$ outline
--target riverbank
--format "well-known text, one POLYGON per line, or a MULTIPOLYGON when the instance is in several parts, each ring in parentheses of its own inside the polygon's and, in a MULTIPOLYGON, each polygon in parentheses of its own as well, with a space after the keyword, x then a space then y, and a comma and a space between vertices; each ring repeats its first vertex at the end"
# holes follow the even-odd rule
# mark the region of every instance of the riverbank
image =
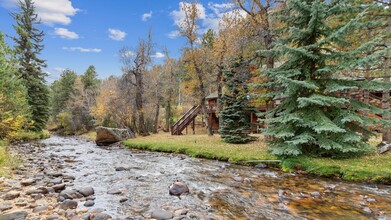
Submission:
MULTIPOLYGON (((246 144, 228 144, 223 142, 218 134, 211 137, 204 135, 191 135, 173 136, 167 133, 162 133, 143 137, 139 137, 123 141, 124 145, 130 148, 162 152, 186 154, 193 157, 222 160, 241 164, 256 160, 262 161, 269 160, 277 160, 276 156, 270 154, 267 150, 266 144, 262 141, 263 137, 259 135, 259 140, 246 144)), ((346 159, 319 158, 303 157, 285 159, 280 163, 271 163, 266 165, 279 167, 286 172, 304 172, 313 175, 350 181, 363 181, 388 184, 391 184, 391 153, 388 153, 380 155, 376 153, 375 149, 364 156, 346 159)), ((380 140, 379 138, 371 140, 371 145, 376 146, 380 140)))
MULTIPOLYGON (((11 154, 8 150, 8 148, 9 142, 4 140, 0 140, 0 177, 5 176, 10 176, 11 174, 11 170, 17 167, 21 164, 21 159, 17 156, 11 154)), ((23 141, 28 141, 40 139, 46 139, 50 137, 50 133, 46 130, 39 132, 26 132, 26 131, 18 133, 18 135, 14 137, 14 141, 18 142, 23 141)))

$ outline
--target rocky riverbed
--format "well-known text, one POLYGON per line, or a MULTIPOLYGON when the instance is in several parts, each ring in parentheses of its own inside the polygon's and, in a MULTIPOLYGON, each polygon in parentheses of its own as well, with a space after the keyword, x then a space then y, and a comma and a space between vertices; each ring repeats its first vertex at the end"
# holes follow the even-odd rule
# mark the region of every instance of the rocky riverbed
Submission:
POLYGON ((12 151, 21 155, 24 160, 23 165, 16 169, 12 178, 0 178, 0 220, 15 219, 169 219, 391 219, 391 187, 382 185, 370 185, 312 178, 265 169, 261 166, 255 168, 233 165, 228 163, 192 158, 182 155, 127 150, 119 145, 103 148, 85 140, 75 137, 63 137, 53 136, 49 139, 37 142, 16 145, 11 147, 12 151), (183 189, 183 193, 178 191, 183 189))

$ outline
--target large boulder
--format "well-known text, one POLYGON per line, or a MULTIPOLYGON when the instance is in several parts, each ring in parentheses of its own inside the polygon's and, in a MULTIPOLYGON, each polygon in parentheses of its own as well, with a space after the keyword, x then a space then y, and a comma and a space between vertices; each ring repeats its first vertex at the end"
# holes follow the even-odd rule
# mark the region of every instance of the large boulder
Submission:
POLYGON ((135 135, 131 130, 127 129, 123 129, 111 128, 100 126, 96 128, 96 134, 97 132, 95 143, 99 146, 106 146, 123 140, 136 137, 135 136, 135 135))
POLYGON ((383 143, 381 143, 377 146, 377 150, 379 154, 383 154, 389 151, 391 151, 391 143, 381 142, 383 143))

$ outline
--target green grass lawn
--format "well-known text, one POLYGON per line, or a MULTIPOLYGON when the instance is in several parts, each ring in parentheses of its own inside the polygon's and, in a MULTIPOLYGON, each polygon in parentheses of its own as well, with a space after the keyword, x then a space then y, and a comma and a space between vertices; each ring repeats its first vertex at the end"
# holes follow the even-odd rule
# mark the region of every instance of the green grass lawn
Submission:
POLYGON ((123 144, 131 148, 155 151, 182 153, 194 157, 199 157, 211 159, 215 159, 233 162, 252 160, 275 160, 276 157, 267 152, 265 144, 261 141, 262 139, 246 144, 229 144, 222 141, 221 140, 219 135, 210 136, 204 135, 189 135, 173 136, 167 133, 162 133, 160 134, 152 135, 145 137, 138 137, 134 139, 130 139, 123 142, 123 144))
MULTIPOLYGON (((215 135, 211 137, 204 135, 191 135, 173 136, 167 133, 152 135, 145 137, 139 137, 123 141, 124 145, 130 148, 154 151, 165 152, 183 153, 193 157, 199 157, 211 159, 215 159, 233 162, 244 162, 250 160, 275 160, 277 157, 269 153, 261 135, 257 135, 260 140, 246 144, 229 144, 222 141, 219 135, 215 135)), ((347 159, 317 158, 313 158, 304 156, 295 158, 284 159, 280 165, 283 171, 290 172, 300 170, 319 176, 338 178, 351 181, 367 181, 391 184, 391 153, 379 155, 373 151, 363 156, 347 159)), ((371 145, 375 146, 379 142, 379 138, 371 140, 371 145)))

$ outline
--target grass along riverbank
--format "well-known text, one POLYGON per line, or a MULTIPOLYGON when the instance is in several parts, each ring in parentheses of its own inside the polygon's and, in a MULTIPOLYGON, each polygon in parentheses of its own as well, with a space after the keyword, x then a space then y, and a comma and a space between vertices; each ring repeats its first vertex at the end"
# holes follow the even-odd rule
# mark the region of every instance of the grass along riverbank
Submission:
MULTIPOLYGON (((219 135, 215 135, 211 137, 204 135, 191 135, 173 136, 168 133, 162 133, 143 137, 139 137, 123 141, 124 145, 130 148, 154 151, 186 154, 190 156, 211 159, 215 159, 232 162, 243 162, 251 160, 275 160, 278 158, 268 153, 266 144, 262 141, 263 135, 257 135, 259 140, 246 144, 228 144, 222 141, 219 135)), ((369 152, 364 156, 346 159, 319 158, 301 157, 286 159, 279 164, 273 164, 281 167, 282 170, 286 172, 303 171, 307 173, 319 176, 333 178, 338 178, 350 181, 366 181, 391 184, 391 152, 381 155, 377 154, 374 147, 373 151, 369 152)), ((371 140, 371 145, 375 146, 381 140, 379 138, 371 140)))

